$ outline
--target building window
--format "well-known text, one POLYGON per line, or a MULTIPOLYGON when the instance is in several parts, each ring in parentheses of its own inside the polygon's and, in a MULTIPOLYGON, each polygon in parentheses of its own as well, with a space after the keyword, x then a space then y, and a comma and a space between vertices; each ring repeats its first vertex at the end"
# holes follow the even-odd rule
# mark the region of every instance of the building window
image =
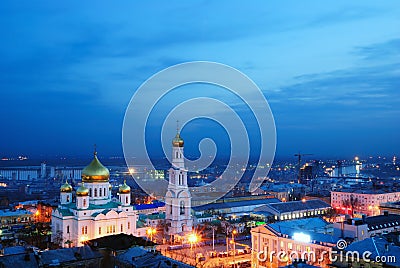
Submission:
POLYGON ((94 191, 94 197, 97 197, 97 188, 95 188, 94 191))
POLYGON ((182 201, 180 203, 180 215, 184 215, 185 213, 185 203, 186 202, 182 201))
POLYGON ((99 197, 103 196, 102 195, 102 192, 100 188, 99 190, 99 197))
POLYGON ((101 235, 101 227, 99 227, 99 235, 101 235))
POLYGON ((70 197, 68 193, 66 200, 68 203, 70 201, 70 197))
POLYGON ((103 191, 104 194, 102 195, 106 196, 106 188, 104 188, 103 191))
POLYGON ((115 233, 115 229, 116 229, 114 224, 113 227, 113 233, 115 233))
POLYGON ((288 249, 292 250, 293 246, 292 248, 292 243, 289 242, 288 245, 288 249))
POLYGON ((70 228, 68 224, 67 229, 67 233, 70 233, 70 228))
POLYGON ((92 189, 90 187, 89 192, 89 196, 92 197, 92 189))
POLYGON ((86 207, 86 199, 83 199, 83 207, 86 207))
POLYGON ((85 226, 85 234, 87 234, 87 226, 85 226))
POLYGON ((126 195, 126 201, 124 202, 128 203, 128 197, 126 195))
POLYGON ((121 224, 121 232, 123 232, 123 224, 121 224))
POLYGON ((130 229, 130 222, 128 222, 127 227, 127 229, 130 229))
POLYGON ((85 230, 83 226, 81 232, 82 230, 82 234, 85 234, 85 230))

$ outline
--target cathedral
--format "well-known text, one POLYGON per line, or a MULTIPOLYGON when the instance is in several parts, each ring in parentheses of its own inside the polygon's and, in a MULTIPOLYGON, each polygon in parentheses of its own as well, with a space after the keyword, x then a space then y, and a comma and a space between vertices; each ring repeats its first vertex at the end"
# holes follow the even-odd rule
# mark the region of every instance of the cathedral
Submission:
POLYGON ((184 156, 183 152, 184 146, 184 142, 180 135, 179 130, 172 142, 172 165, 169 171, 169 183, 165 198, 166 212, 165 217, 167 234, 171 236, 174 241, 177 237, 182 236, 192 231, 193 225, 193 220, 191 214, 191 196, 187 182, 187 171, 184 164, 184 156))
POLYGON ((94 158, 90 164, 82 170, 82 182, 80 186, 76 191, 76 197, 74 202, 72 196, 72 187, 67 181, 60 187, 60 205, 53 211, 52 218, 52 241, 59 244, 63 247, 82 246, 85 241, 109 235, 122 233, 129 234, 136 234, 137 213, 131 204, 131 198, 130 187, 125 183, 119 187, 119 192, 118 199, 113 199, 111 195, 111 185, 109 182, 109 170, 101 164, 97 157, 97 153, 95 151, 94 158))

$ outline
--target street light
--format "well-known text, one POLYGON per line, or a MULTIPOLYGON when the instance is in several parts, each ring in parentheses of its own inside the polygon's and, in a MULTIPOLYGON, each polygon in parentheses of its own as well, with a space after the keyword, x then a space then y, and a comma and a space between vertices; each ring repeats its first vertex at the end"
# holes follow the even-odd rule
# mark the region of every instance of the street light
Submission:
POLYGON ((235 267, 235 258, 236 250, 234 237, 237 233, 236 229, 235 228, 232 232, 232 239, 231 241, 233 245, 233 261, 235 267))
POLYGON ((191 250, 192 252, 193 244, 194 244, 198 242, 199 242, 200 238, 196 233, 192 233, 188 235, 188 242, 189 242, 191 246, 191 250))
POLYGON ((147 235, 150 237, 150 241, 154 242, 153 241, 153 235, 155 235, 157 231, 156 230, 155 228, 150 227, 150 228, 146 230, 147 235))

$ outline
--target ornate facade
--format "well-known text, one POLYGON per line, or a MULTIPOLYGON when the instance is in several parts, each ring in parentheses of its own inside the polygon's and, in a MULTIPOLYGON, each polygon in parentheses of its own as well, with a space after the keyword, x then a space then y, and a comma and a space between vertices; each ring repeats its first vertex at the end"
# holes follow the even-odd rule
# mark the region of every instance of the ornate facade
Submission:
POLYGON ((184 164, 184 156, 183 152, 184 146, 184 142, 178 131, 176 136, 172 142, 173 147, 172 150, 172 166, 169 170, 169 183, 165 199, 166 207, 166 212, 165 217, 167 229, 167 234, 171 236, 178 235, 184 235, 184 234, 192 231, 193 221, 191 214, 191 197, 187 182, 187 171, 184 164))
POLYGON ((125 183, 119 187, 118 199, 111 197, 111 185, 109 182, 109 170, 100 163, 95 152, 93 161, 86 167, 82 171, 82 183, 75 193, 76 199, 73 203, 73 188, 66 182, 60 189, 60 205, 52 212, 52 241, 59 244, 63 247, 78 246, 82 246, 85 241, 109 235, 122 233, 129 234, 136 234, 136 229, 137 213, 131 205, 131 200, 130 187, 125 183))

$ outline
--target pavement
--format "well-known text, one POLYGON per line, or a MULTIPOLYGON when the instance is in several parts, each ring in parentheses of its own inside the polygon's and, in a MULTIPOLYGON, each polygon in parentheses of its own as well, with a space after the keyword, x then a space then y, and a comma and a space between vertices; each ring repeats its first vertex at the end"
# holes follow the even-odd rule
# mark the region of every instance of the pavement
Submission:
MULTIPOLYGON (((156 248, 165 256, 187 263, 196 267, 225 267, 233 267, 233 264, 236 263, 251 262, 251 254, 244 254, 226 257, 217 257, 211 258, 208 253, 213 251, 212 246, 205 246, 193 245, 193 247, 171 250, 167 249, 169 245, 160 245, 156 248), (201 254, 205 257, 205 261, 201 261, 195 256, 200 256, 198 255, 201 254)), ((240 243, 236 244, 236 249, 244 249, 246 245, 248 246, 252 245, 250 240, 245 241, 240 241, 240 243)), ((218 244, 220 245, 215 245, 215 250, 218 254, 218 252, 226 252, 227 250, 226 245, 218 244)), ((231 244, 228 250, 232 250, 231 244)), ((244 267, 243 265, 238 267, 244 267)))

